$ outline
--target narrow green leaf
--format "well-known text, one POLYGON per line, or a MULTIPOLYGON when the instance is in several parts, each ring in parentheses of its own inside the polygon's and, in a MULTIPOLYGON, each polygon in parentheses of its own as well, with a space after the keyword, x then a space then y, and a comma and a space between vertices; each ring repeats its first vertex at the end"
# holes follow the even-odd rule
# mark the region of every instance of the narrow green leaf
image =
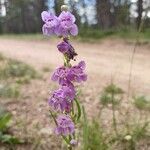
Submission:
POLYGON ((5 134, 0 137, 0 141, 2 141, 2 143, 15 144, 20 144, 21 142, 19 139, 13 136, 6 134, 5 134))
POLYGON ((85 109, 82 105, 83 119, 83 141, 84 145, 83 143, 84 147, 83 145, 84 149, 85 150, 89 148, 87 147, 88 145, 88 134, 89 136, 88 128, 88 124, 87 117, 85 111, 85 109))
POLYGON ((7 113, 2 116, 0 116, 0 131, 4 131, 6 129, 9 122, 11 118, 11 115, 8 113, 7 113))
POLYGON ((81 108, 79 103, 77 99, 75 99, 76 104, 78 112, 77 119, 78 122, 81 116, 81 108))

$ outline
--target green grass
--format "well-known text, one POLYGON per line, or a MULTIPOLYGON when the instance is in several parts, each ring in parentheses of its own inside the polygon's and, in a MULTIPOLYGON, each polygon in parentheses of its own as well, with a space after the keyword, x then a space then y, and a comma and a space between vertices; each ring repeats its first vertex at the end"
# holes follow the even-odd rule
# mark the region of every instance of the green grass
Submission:
POLYGON ((19 86, 16 84, 4 84, 6 85, 0 84, 0 97, 3 98, 18 98, 20 94, 19 86))
POLYGON ((83 118, 82 127, 83 131, 82 132, 83 136, 82 143, 81 142, 82 148, 80 149, 85 150, 107 150, 108 148, 105 142, 103 134, 103 131, 100 125, 97 121, 93 119, 93 120, 89 122, 87 119, 87 116, 86 116, 84 108, 83 109, 83 118))
POLYGON ((149 122, 146 122, 141 125, 139 124, 135 124, 132 132, 132 136, 134 141, 135 141, 145 138, 150 138, 150 134, 148 130, 149 124, 149 122))
POLYGON ((30 66, 26 64, 15 60, 9 59, 8 59, 7 63, 3 69, 1 71, 0 76, 4 78, 6 78, 13 77, 11 78, 18 77, 23 77, 27 76, 31 78, 35 78, 36 76, 36 71, 30 66))
POLYGON ((108 106, 106 105, 111 104, 113 103, 115 105, 119 104, 122 99, 123 95, 123 93, 124 93, 122 89, 116 85, 112 83, 113 84, 111 84, 104 88, 104 90, 103 90, 101 95, 100 97, 100 101, 103 106, 108 106), (113 97, 113 101, 112 99, 113 97))
POLYGON ((144 96, 136 96, 138 97, 134 97, 134 104, 138 109, 143 110, 149 110, 150 112, 150 99, 148 99, 144 96))
POLYGON ((137 145, 141 142, 139 141, 144 141, 144 143, 143 144, 148 146, 148 142, 145 142, 150 140, 150 134, 148 129, 149 123, 150 122, 145 122, 141 124, 140 123, 136 124, 133 125, 132 128, 129 129, 129 132, 131 133, 126 134, 126 136, 125 135, 123 140, 122 138, 122 145, 124 148, 125 149, 131 150, 135 150, 137 149, 137 145), (128 138, 126 137, 130 137, 131 138, 128 138))
POLYGON ((21 39, 22 40, 47 40, 50 38, 45 36, 41 33, 42 34, 38 33, 36 34, 4 34, 0 35, 0 38, 5 38, 10 39, 8 38, 13 39, 11 38, 19 40, 21 39))
POLYGON ((20 95, 20 90, 21 84, 25 84, 30 83, 30 80, 33 79, 41 77, 39 75, 34 68, 22 62, 16 60, 10 59, 7 58, 0 54, 0 88, 0 97, 3 98, 18 98, 20 95))
MULTIPOLYGON (((133 28, 129 27, 123 27, 118 29, 114 29, 104 30, 104 31, 94 27, 91 27, 87 28, 80 28, 79 31, 79 35, 73 39, 78 39, 84 42, 89 41, 93 42, 97 40, 107 38, 109 37, 114 38, 118 38, 125 39, 133 41, 134 40, 139 36, 140 41, 145 43, 150 42, 150 29, 148 29, 148 28, 139 33, 133 28)), ((42 33, 38 33, 36 34, 5 34, 0 36, 0 38, 15 39, 20 40, 44 40, 55 39, 55 37, 52 37, 52 38, 44 36, 42 33)))
POLYGON ((116 33, 112 30, 104 31, 103 31, 96 29, 92 28, 94 29, 90 28, 86 28, 88 29, 81 29, 80 34, 79 32, 79 37, 83 38, 84 39, 89 39, 87 38, 91 39, 89 38, 93 39, 91 38, 95 39, 99 39, 107 37, 112 35, 116 33))
POLYGON ((9 132, 9 122, 10 122, 12 118, 11 114, 7 112, 1 107, 0 108, 0 143, 6 144, 10 144, 11 146, 15 144, 20 144, 21 142, 21 141, 10 133, 9 132))
POLYGON ((7 80, 16 81, 14 82, 22 84, 25 83, 29 83, 31 79, 39 78, 40 76, 33 67, 30 66, 22 62, 16 60, 4 58, 2 59, 4 60, 0 61, 0 80, 7 80))
POLYGON ((52 70, 48 67, 46 66, 42 68, 42 71, 45 72, 50 72, 52 70))
POLYGON ((138 38, 136 37, 139 37, 140 41, 145 43, 150 42, 150 29, 146 29, 142 32, 138 33, 135 29, 127 28, 118 29, 114 29, 103 31, 98 29, 90 28, 85 29, 87 28, 83 29, 81 29, 81 32, 79 34, 80 40, 83 41, 90 41, 92 42, 97 40, 98 39, 103 39, 109 37, 114 38, 118 38, 130 40, 134 40, 138 38))
POLYGON ((4 60, 4 56, 0 53, 0 61, 3 61, 4 60))

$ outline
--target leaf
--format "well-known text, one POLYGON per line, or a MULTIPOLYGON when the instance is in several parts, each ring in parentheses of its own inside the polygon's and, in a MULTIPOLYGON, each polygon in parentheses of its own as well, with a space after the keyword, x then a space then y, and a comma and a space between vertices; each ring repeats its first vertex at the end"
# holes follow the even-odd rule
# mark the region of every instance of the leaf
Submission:
POLYGON ((0 140, 2 143, 13 144, 20 144, 21 142, 19 139, 13 136, 6 134, 2 135, 4 134, 1 134, 0 139, 0 140))
POLYGON ((8 113, 5 114, 1 116, 0 117, 0 131, 4 131, 6 129, 9 122, 11 118, 11 115, 8 113))
POLYGON ((77 99, 75 99, 76 104, 78 112, 77 119, 78 122, 81 116, 81 108, 79 103, 77 99))
POLYGON ((82 105, 83 119, 83 144, 84 142, 83 146, 84 144, 84 149, 88 149, 87 145, 88 147, 88 137, 89 133, 88 128, 88 122, 87 117, 85 111, 85 109, 82 105))

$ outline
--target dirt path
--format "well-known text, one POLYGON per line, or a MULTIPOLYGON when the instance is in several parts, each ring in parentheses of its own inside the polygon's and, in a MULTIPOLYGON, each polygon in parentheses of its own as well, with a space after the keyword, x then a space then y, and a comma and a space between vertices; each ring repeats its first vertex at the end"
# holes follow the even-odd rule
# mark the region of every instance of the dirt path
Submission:
MULTIPOLYGON (((128 85, 127 83, 128 81, 129 72, 131 55, 133 50, 134 45, 129 43, 124 42, 120 40, 106 40, 99 43, 93 43, 95 44, 87 43, 82 43, 72 42, 77 51, 79 55, 77 61, 82 59, 86 61, 87 65, 87 70, 89 77, 88 84, 90 88, 94 87, 97 88, 101 88, 113 78, 114 82, 121 85, 126 89, 128 85)), ((62 56, 58 52, 56 48, 57 40, 45 41, 41 41, 37 40, 37 41, 9 39, 4 38, 0 37, 0 52, 10 57, 21 60, 36 67, 36 69, 41 69, 42 67, 49 66, 53 69, 60 64, 62 64, 62 56)), ((141 92, 148 93, 150 90, 150 49, 149 45, 145 46, 139 46, 136 53, 133 67, 132 86, 132 92, 141 92)))

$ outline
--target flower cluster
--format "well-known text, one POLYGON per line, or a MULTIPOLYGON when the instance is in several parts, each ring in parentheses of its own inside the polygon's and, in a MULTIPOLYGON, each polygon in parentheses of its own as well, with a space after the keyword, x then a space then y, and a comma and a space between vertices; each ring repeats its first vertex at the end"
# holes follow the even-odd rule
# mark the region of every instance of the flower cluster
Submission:
POLYGON ((60 115, 57 119, 57 124, 59 126, 55 129, 55 133, 57 134, 61 134, 65 136, 69 134, 75 133, 74 132, 74 127, 75 129, 74 124, 71 119, 68 115, 60 115))
POLYGON ((74 16, 75 15, 73 15, 68 11, 63 11, 58 17, 53 14, 46 11, 43 11, 41 15, 42 16, 42 20, 46 23, 44 24, 42 29, 44 34, 47 35, 52 35, 57 34, 55 35, 60 36, 67 37, 69 33, 70 34, 74 36, 76 36, 78 33, 78 28, 76 24, 75 25, 75 20, 76 20, 74 16))
POLYGON ((76 82, 81 83, 79 82, 85 81, 87 80, 87 76, 84 72, 85 68, 85 63, 84 61, 80 61, 78 65, 70 67, 63 66, 56 69, 57 70, 53 73, 52 78, 53 81, 58 81, 60 85, 70 85, 71 87, 72 83, 72 82, 76 82))
POLYGON ((55 90, 51 95, 49 98, 48 102, 50 106, 53 111, 57 112, 58 115, 56 117, 51 113, 52 116, 57 126, 55 130, 55 133, 61 135, 62 137, 66 137, 65 140, 66 141, 68 135, 69 145, 75 145, 77 142, 74 135, 75 135, 75 123, 76 117, 79 118, 78 114, 74 114, 74 101, 78 108, 78 110, 80 105, 77 99, 77 92, 75 84, 80 83, 87 80, 87 76, 84 71, 85 71, 86 65, 84 61, 80 61, 77 65, 72 66, 70 62, 71 60, 75 60, 74 57, 78 55, 75 51, 75 50, 71 44, 70 45, 68 35, 72 35, 74 36, 78 34, 78 28, 76 24, 75 23, 75 17, 68 11, 62 11, 62 12, 58 17, 53 14, 46 11, 43 11, 41 15, 44 22, 43 28, 42 28, 44 36, 45 35, 54 35, 61 36, 62 38, 62 42, 61 42, 57 45, 58 51, 62 53, 64 56, 64 65, 56 69, 52 75, 51 79, 54 81, 58 82, 59 86, 59 89, 55 90))

